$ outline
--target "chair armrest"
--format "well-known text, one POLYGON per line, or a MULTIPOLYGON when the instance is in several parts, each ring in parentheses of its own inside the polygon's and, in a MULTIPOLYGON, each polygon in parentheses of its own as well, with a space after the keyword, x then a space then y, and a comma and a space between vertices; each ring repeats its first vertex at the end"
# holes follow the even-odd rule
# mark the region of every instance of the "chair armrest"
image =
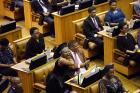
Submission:
POLYGON ((82 40, 86 39, 86 36, 80 33, 76 33, 75 36, 75 38, 82 39, 82 40))
POLYGON ((122 50, 116 49, 114 49, 114 53, 123 57, 126 57, 128 55, 126 53, 121 51, 122 50))
POLYGON ((47 87, 43 84, 39 83, 34 83, 34 87, 37 88, 45 90, 46 88, 47 87))

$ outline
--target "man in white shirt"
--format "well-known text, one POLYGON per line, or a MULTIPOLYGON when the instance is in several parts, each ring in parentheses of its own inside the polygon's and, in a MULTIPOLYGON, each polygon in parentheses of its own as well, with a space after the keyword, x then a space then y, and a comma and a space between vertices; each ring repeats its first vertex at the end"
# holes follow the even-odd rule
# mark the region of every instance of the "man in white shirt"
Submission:
POLYGON ((72 57, 75 63, 75 67, 77 68, 77 71, 75 72, 80 73, 84 73, 86 71, 87 67, 87 66, 89 62, 90 61, 86 60, 85 56, 82 50, 79 49, 79 45, 77 41, 73 40, 68 43, 68 47, 70 48, 72 57))

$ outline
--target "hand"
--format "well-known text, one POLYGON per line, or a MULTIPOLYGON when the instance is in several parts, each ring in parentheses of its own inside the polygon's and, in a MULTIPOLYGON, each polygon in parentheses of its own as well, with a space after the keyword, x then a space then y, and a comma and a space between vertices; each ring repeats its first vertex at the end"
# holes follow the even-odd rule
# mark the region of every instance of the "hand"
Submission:
POLYGON ((98 37, 101 38, 102 38, 102 35, 98 34, 98 37))
POLYGON ((138 45, 135 45, 135 49, 138 50, 139 49, 138 45))

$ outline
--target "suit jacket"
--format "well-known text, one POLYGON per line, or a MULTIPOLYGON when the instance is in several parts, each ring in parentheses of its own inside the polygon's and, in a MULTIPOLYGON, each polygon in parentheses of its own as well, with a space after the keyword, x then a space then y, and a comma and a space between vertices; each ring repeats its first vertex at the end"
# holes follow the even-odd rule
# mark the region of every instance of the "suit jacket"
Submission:
MULTIPOLYGON (((93 22, 90 16, 88 17, 87 18, 84 22, 84 33, 88 39, 93 38, 95 33, 96 34, 97 34, 97 30, 94 23, 93 22)), ((98 16, 95 17, 96 21, 101 29, 103 29, 102 24, 101 26, 101 22, 98 16)))
POLYGON ((27 59, 37 55, 38 54, 42 53, 45 48, 44 38, 40 38, 39 41, 39 42, 33 38, 31 37, 29 41, 27 42, 25 54, 25 58, 27 59))
MULTIPOLYGON (((81 50, 77 50, 77 52, 76 52, 78 55, 82 63, 84 63, 86 60, 86 58, 83 51, 81 50)), ((73 61, 74 59, 72 55, 73 61)))
MULTIPOLYGON (((38 0, 32 0, 31 2, 31 6, 34 12, 37 13, 41 14, 41 16, 44 12, 42 7, 39 3, 38 0)), ((48 1, 49 0, 41 0, 44 2, 45 6, 48 10, 48 12, 52 13, 50 12, 52 12, 52 8, 48 1)))

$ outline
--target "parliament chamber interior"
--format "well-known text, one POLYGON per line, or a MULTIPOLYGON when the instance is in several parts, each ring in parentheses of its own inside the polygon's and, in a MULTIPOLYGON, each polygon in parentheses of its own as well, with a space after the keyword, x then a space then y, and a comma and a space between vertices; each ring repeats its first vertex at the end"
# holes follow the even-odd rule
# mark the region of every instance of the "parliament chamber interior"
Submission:
POLYGON ((140 40, 140 0, 0 0, 0 93, 140 93, 140 62, 140 40))

